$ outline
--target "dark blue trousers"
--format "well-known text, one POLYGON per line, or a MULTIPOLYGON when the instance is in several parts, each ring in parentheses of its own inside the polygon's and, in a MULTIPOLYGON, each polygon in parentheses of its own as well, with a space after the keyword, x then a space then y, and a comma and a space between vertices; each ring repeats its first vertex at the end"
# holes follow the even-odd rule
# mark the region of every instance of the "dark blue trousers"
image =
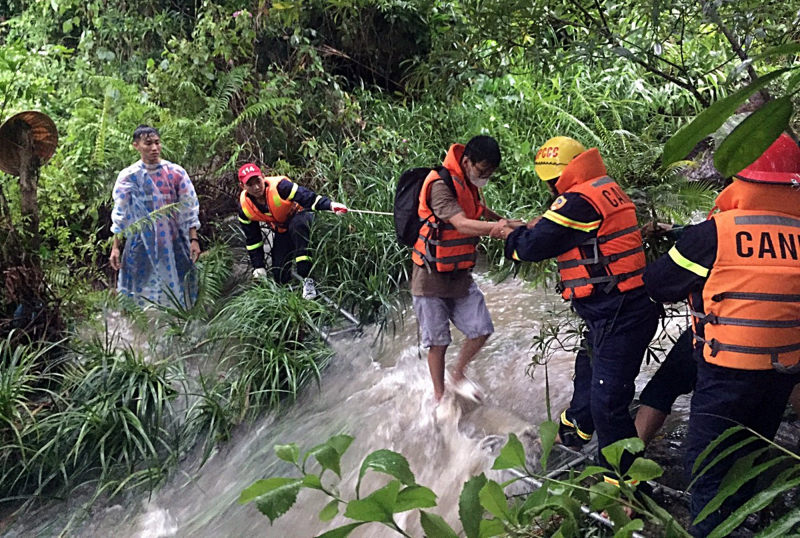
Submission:
MULTIPOLYGON (((800 376, 782 374, 772 370, 755 371, 725 368, 699 361, 695 392, 692 397, 685 465, 687 475, 693 479, 722 451, 750 436, 750 432, 741 432, 729 437, 708 455, 696 474, 691 473, 695 460, 718 436, 738 423, 752 429, 768 439, 773 439, 779 427, 792 389, 800 380, 800 376)), ((698 477, 691 490, 691 513, 693 520, 715 496, 724 477, 737 460, 763 447, 764 442, 756 441, 750 443, 736 451, 698 477)), ((690 533, 696 537, 705 537, 733 511, 754 495, 757 481, 753 479, 731 497, 723 506, 697 525, 690 527, 690 533)))
MULTIPOLYGON (((604 301, 574 301, 575 311, 586 321, 585 348, 576 356, 573 397, 566 415, 585 433, 596 433, 599 445, 598 461, 602 465, 606 465, 601 449, 617 441, 638 436, 629 408, 635 393, 635 379, 639 373, 644 354, 656 331, 660 312, 659 305, 653 303, 641 288, 627 293, 610 296, 604 301)), ((632 455, 626 453, 622 460, 622 472, 626 471, 634 459, 632 455)))

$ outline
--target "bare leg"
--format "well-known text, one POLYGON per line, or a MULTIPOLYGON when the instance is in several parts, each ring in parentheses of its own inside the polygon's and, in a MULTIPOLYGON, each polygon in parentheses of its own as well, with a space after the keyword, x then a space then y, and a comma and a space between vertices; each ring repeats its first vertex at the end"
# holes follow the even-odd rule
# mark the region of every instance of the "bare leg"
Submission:
POLYGON ((453 371, 453 379, 456 383, 464 379, 466 367, 473 359, 484 345, 488 339, 490 335, 485 335, 475 338, 466 340, 460 351, 456 365, 453 371))
POLYGON ((434 387, 434 398, 437 403, 441 400, 444 394, 445 384, 444 378, 445 368, 445 353, 448 346, 430 346, 428 352, 428 363, 430 372, 434 387))
POLYGON ((646 405, 642 405, 638 410, 635 420, 635 424, 638 436, 643 441, 646 447, 650 443, 658 431, 663 425, 668 415, 660 411, 646 405))

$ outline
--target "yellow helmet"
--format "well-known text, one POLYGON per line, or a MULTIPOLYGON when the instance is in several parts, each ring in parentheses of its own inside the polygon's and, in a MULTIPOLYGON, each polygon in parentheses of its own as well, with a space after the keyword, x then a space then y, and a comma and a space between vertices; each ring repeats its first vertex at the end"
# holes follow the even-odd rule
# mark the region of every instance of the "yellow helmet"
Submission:
POLYGON ((559 136, 550 139, 540 148, 535 157, 535 171, 540 178, 545 181, 551 180, 560 176, 565 168, 576 156, 585 151, 585 147, 579 142, 571 138, 559 136))

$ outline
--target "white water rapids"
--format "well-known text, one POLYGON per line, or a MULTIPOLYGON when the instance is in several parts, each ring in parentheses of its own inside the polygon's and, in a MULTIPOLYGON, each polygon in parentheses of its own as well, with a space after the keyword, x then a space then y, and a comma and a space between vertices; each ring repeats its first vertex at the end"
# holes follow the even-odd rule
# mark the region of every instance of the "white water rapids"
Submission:
MULTIPOLYGON (((376 449, 391 449, 406 456, 419 484, 429 487, 438 495, 438 508, 432 509, 458 530, 458 496, 466 479, 490 468, 498 444, 493 436, 513 432, 530 440, 546 416, 544 368, 537 370, 534 379, 526 375, 532 338, 554 304, 562 304, 556 293, 533 289, 511 279, 498 285, 479 278, 497 330, 470 367, 470 377, 485 389, 486 403, 437 426, 431 409, 432 387, 423 350, 421 361, 418 355, 416 322, 411 313, 395 335, 387 334, 379 341, 371 330, 354 340, 348 335, 333 343, 337 354, 323 373, 321 387, 306 385, 297 402, 237 430, 232 439, 222 444, 200 470, 187 460, 162 489, 151 494, 129 493, 94 505, 80 524, 74 525, 67 535, 84 538, 165 538, 312 537, 347 521, 341 515, 325 524, 317 516, 329 499, 318 491, 303 491, 290 511, 272 525, 252 504, 242 506, 236 502, 242 490, 260 478, 279 476, 298 476, 290 465, 275 458, 273 445, 297 442, 304 451, 342 432, 356 437, 342 461, 342 480, 338 485, 344 498, 351 498, 362 459, 376 449)), ((5 535, 9 537, 58 536, 72 512, 88 499, 74 499, 64 504, 51 504, 19 519, 5 535)), ((561 352, 555 355, 548 365, 551 403, 554 415, 567 405, 572 391, 572 355, 561 352)), ((400 536, 380 524, 367 524, 350 535, 357 538, 400 536)), ((422 536, 415 510, 399 516, 397 522, 415 536, 422 536)), ((362 494, 384 484, 385 477, 370 472, 362 487, 362 494)), ((453 361, 463 338, 453 329, 454 342, 448 353, 448 365, 453 361)), ((637 384, 639 390, 657 365, 644 366, 637 384)), ((329 484, 336 477, 326 472, 329 484)))

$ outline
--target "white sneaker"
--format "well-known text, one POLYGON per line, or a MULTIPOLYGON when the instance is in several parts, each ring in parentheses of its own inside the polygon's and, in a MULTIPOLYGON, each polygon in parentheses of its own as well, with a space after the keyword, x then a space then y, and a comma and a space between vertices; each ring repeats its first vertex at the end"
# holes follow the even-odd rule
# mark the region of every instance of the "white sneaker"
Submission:
POLYGON ((305 278, 303 283, 302 298, 309 300, 317 298, 317 293, 314 280, 311 278, 305 278))

